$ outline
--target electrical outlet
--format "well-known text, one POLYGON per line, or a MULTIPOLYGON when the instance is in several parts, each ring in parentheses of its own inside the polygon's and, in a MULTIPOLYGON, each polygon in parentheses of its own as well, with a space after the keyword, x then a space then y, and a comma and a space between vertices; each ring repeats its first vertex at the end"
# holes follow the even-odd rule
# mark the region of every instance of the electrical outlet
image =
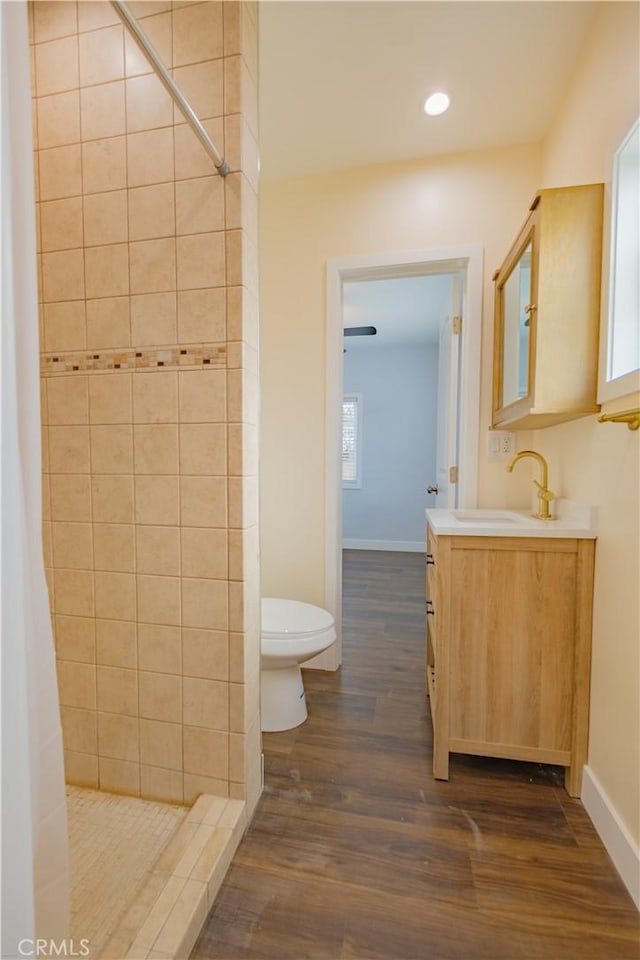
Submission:
POLYGON ((489 460, 501 460, 513 455, 516 451, 516 436, 514 432, 497 430, 489 430, 487 436, 487 452, 489 460))

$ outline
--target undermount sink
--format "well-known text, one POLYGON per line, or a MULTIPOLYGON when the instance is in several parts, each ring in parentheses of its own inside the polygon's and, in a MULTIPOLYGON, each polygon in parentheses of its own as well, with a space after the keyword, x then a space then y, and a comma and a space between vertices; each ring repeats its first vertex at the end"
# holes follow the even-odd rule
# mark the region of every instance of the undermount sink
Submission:
POLYGON ((463 523, 492 525, 493 526, 497 523, 501 524, 506 523, 517 523, 522 522, 522 518, 506 512, 481 510, 477 511, 465 511, 451 510, 452 514, 458 522, 463 523))

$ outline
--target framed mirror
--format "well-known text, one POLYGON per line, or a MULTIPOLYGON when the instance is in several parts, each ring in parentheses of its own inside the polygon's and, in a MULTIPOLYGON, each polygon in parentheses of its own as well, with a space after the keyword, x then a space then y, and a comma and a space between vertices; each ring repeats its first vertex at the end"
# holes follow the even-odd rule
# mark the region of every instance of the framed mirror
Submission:
POLYGON ((598 399, 600 403, 640 390, 640 132, 640 120, 636 120, 615 153, 612 174, 608 231, 605 223, 603 270, 602 328, 601 333, 598 399))

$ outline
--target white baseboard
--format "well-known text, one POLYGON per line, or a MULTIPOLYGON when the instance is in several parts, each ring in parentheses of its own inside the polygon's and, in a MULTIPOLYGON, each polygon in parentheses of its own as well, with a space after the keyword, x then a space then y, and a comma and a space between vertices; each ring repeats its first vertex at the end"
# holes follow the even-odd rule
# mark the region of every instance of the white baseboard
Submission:
POLYGON ((425 552, 425 541, 400 541, 392 540, 388 541, 376 540, 361 540, 343 539, 342 545, 344 549, 384 551, 413 552, 425 552))
POLYGON ((585 766, 583 772, 582 793, 581 800, 620 876, 639 911, 640 911, 640 850, 627 829, 596 776, 589 766, 585 766))

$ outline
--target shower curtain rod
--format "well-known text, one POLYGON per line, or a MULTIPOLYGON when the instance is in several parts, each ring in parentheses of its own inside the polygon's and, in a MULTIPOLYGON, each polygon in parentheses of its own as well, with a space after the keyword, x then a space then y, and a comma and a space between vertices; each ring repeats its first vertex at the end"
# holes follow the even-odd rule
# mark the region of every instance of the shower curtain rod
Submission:
POLYGON ((203 125, 174 82, 142 29, 127 7, 126 3, 121 0, 111 0, 112 5, 152 66, 179 109, 191 127, 206 151, 212 158, 217 169, 222 176, 226 176, 230 171, 230 166, 214 145, 203 125))

